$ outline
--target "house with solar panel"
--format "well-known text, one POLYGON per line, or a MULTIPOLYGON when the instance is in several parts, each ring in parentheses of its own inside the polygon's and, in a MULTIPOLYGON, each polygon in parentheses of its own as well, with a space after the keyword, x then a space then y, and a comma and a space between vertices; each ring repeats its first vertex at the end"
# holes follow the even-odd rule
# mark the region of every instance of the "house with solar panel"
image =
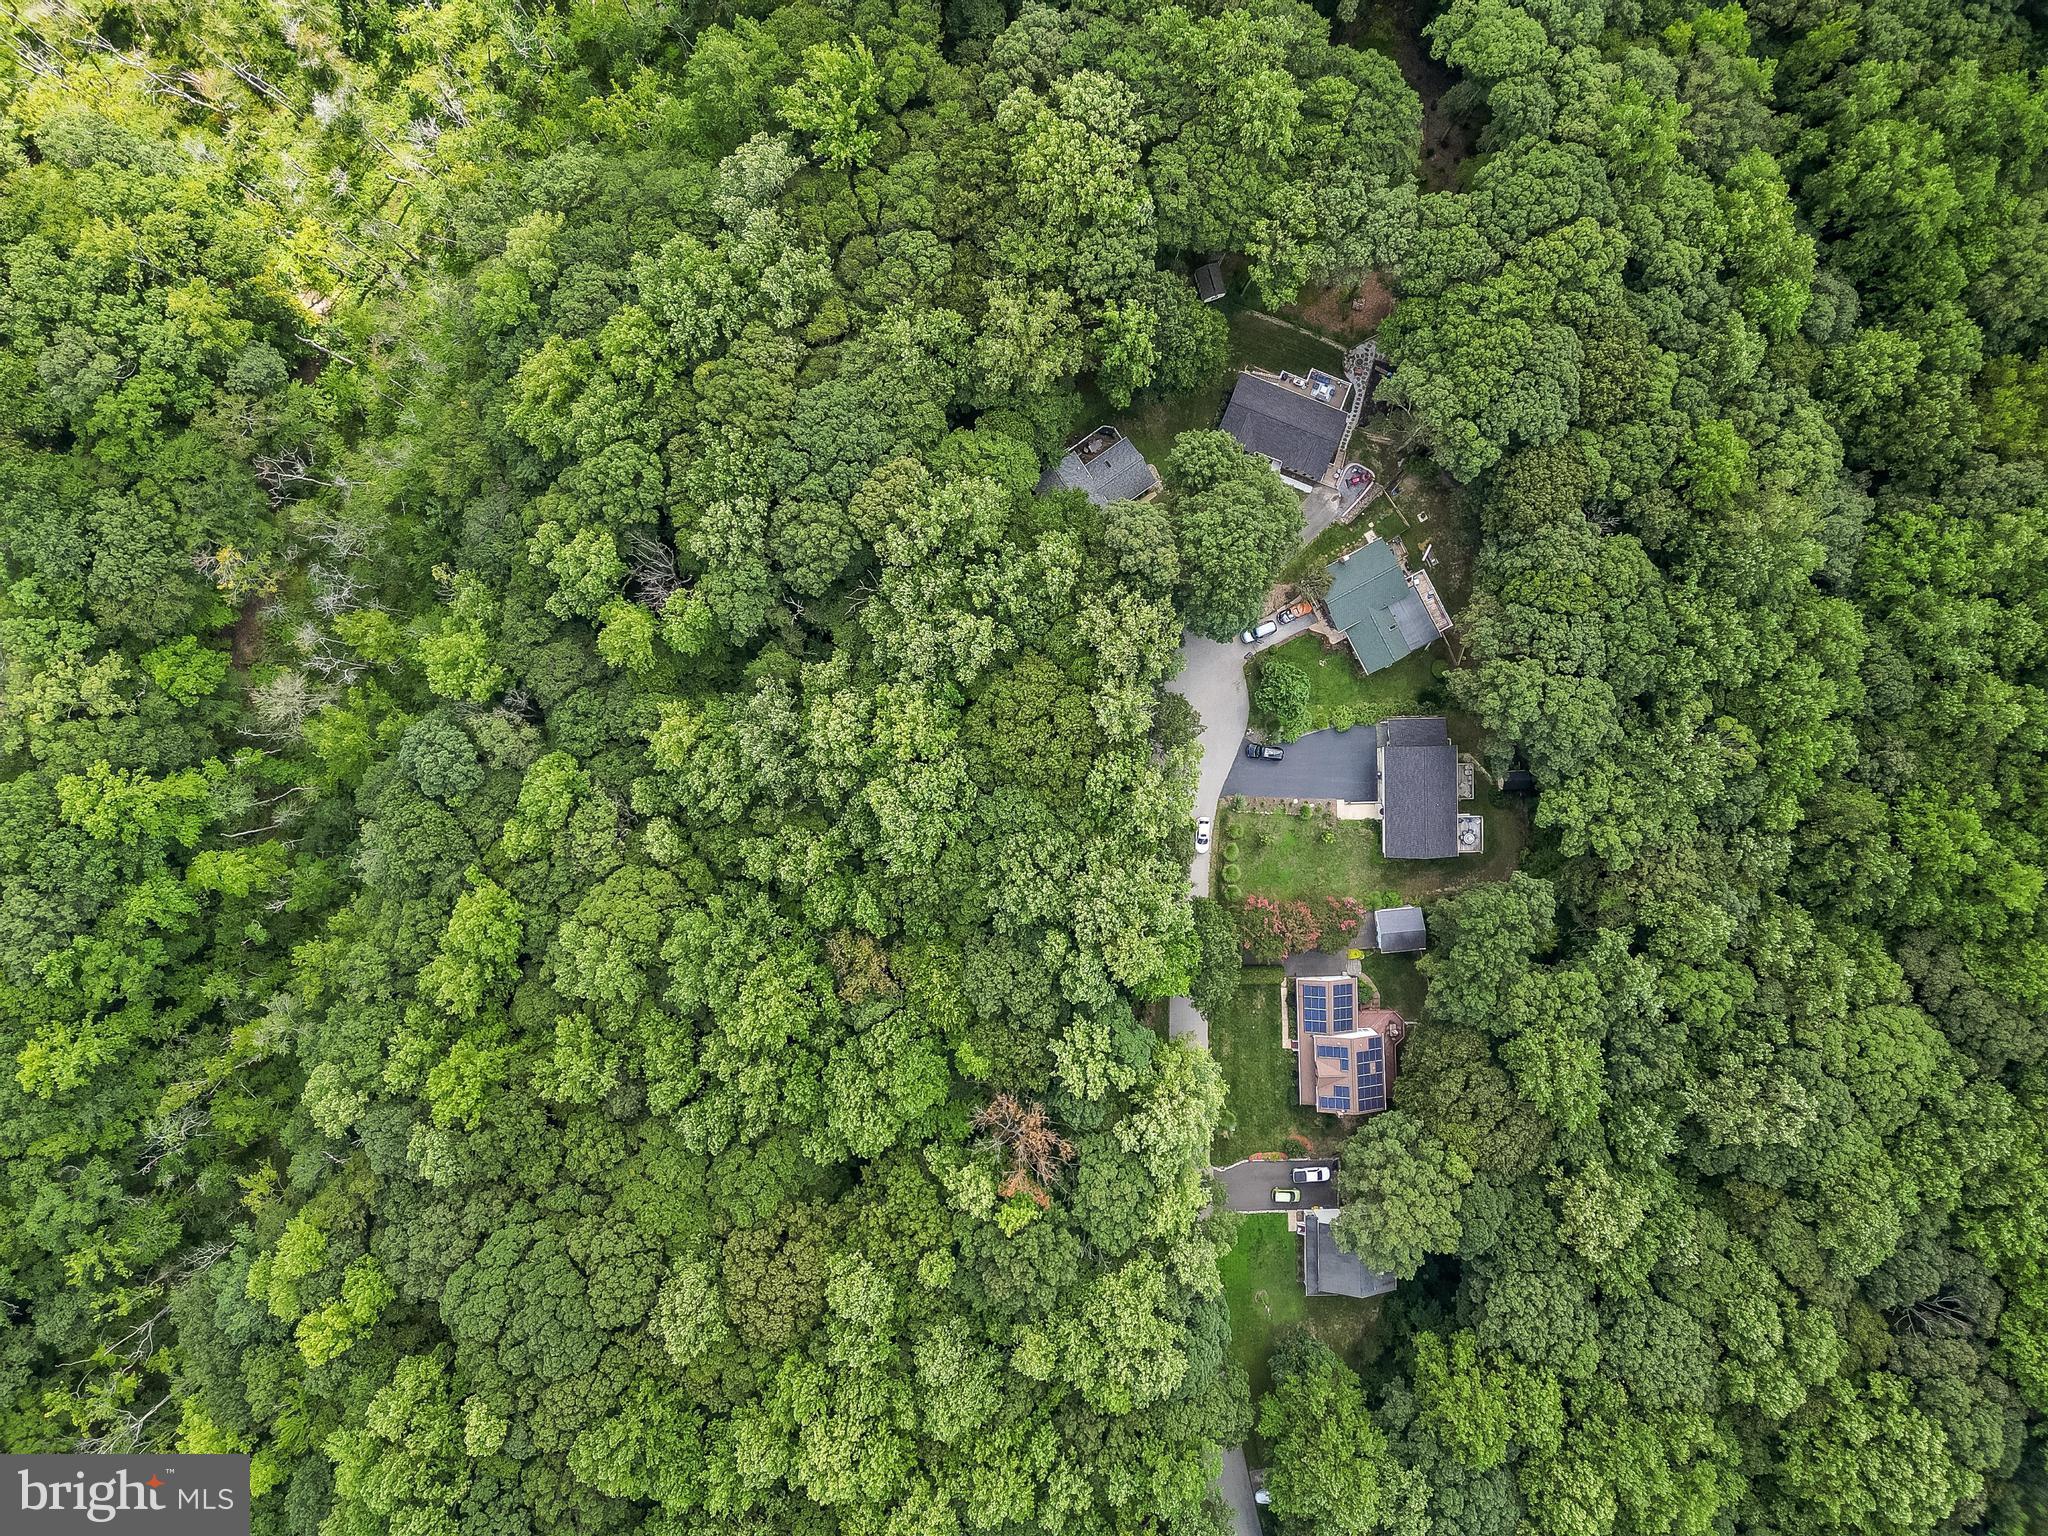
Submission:
POLYGON ((1352 974, 1301 978, 1295 980, 1297 1077, 1299 1103, 1323 1113, 1345 1116, 1373 1113, 1386 1108, 1398 1044, 1406 1034, 1407 1022, 1393 1010, 1361 1002, 1359 977, 1352 974))
POLYGON ((1450 617, 1427 571, 1408 572, 1394 544, 1375 537, 1325 568, 1330 587, 1322 605, 1332 626, 1343 632, 1364 673, 1381 671, 1433 642, 1453 628, 1450 617))
POLYGON ((1126 437, 1105 424, 1069 446, 1058 461, 1045 471, 1035 490, 1042 496, 1063 490, 1081 490, 1094 505, 1105 506, 1113 502, 1149 500, 1161 490, 1161 481, 1155 469, 1126 437))

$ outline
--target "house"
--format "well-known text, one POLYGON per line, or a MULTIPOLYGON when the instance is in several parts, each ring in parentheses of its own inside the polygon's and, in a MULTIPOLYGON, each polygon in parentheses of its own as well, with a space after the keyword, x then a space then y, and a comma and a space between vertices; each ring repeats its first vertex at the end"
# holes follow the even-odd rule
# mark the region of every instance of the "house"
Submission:
POLYGON ((1331 1296, 1366 1298, 1388 1294, 1396 1288, 1396 1277, 1369 1269, 1357 1256, 1339 1247, 1334 1239, 1332 1214, 1318 1211, 1306 1213, 1302 1226, 1304 1291, 1308 1297, 1331 1296))
POLYGON ((1327 568, 1329 589, 1323 605, 1332 626, 1343 631, 1363 671, 1369 674, 1385 669, 1449 632, 1452 623, 1426 571, 1408 572, 1391 542, 1374 538, 1327 568))
POLYGON ((1212 261, 1196 269, 1193 275, 1193 283, 1199 300, 1204 303, 1216 302, 1223 297, 1225 290, 1220 261, 1212 261))
POLYGON ((1347 438, 1350 424, 1345 407, 1352 385, 1347 381, 1314 370, 1305 377, 1250 371, 1240 372, 1221 422, 1221 428, 1249 452, 1267 458, 1284 480, 1305 493, 1327 474, 1347 438))
POLYGON ((1058 462, 1046 471, 1036 487, 1038 494, 1045 495, 1064 490, 1080 490, 1098 507, 1118 501, 1145 501, 1157 493, 1162 485, 1156 471, 1131 442, 1113 428, 1102 425, 1069 447, 1058 462))
POLYGON ((1358 976, 1341 974, 1295 979, 1297 1078, 1298 1102, 1319 1112, 1346 1116, 1376 1112, 1386 1108, 1398 1042, 1406 1035, 1406 1021, 1392 1009, 1360 1005, 1358 976))
POLYGON ((1442 717, 1402 717, 1381 721, 1377 728, 1378 775, 1382 828, 1382 854, 1388 858, 1433 859, 1454 857, 1461 851, 1458 803, 1459 760, 1442 717))
POLYGON ((1425 950, 1427 941, 1425 918, 1420 907, 1410 905, 1376 910, 1369 921, 1374 947, 1382 953, 1410 953, 1425 950))

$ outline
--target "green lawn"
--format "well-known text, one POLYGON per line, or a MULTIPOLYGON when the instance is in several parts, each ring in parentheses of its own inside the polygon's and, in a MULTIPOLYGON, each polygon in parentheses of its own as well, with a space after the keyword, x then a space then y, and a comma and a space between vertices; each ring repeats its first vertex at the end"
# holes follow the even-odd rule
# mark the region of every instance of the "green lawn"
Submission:
POLYGON ((1284 812, 1239 809, 1227 801, 1219 813, 1218 837, 1226 858, 1238 864, 1237 886, 1245 895, 1261 894, 1280 899, 1310 899, 1327 895, 1355 897, 1370 906, 1429 901, 1484 881, 1505 879, 1515 868, 1527 839, 1527 815, 1521 803, 1485 790, 1465 808, 1476 807, 1485 819, 1485 853, 1442 860, 1386 860, 1380 854, 1380 824, 1369 820, 1337 820, 1317 807, 1307 818, 1284 812))
POLYGON ((1212 1162, 1220 1167, 1257 1153, 1305 1150, 1298 1144, 1291 1147, 1289 1137, 1299 1137, 1311 1153, 1337 1148, 1346 1134, 1343 1123, 1297 1104, 1296 1058, 1280 1045, 1279 1018, 1284 972, 1278 967, 1248 967, 1232 1002, 1209 1015, 1210 1048, 1227 1084, 1227 1108, 1235 1123, 1231 1130, 1218 1136, 1212 1148, 1212 1162))
MULTIPOLYGON (((1393 666, 1371 675, 1363 673, 1348 648, 1328 648, 1321 636, 1307 633, 1262 653, 1255 659, 1249 685, 1256 698, 1260 672, 1274 661, 1283 661, 1303 671, 1311 681, 1306 730, 1371 723, 1390 716, 1419 711, 1421 694, 1433 685, 1432 667, 1440 658, 1435 647, 1412 653, 1393 666)), ((1271 724, 1254 713, 1252 724, 1263 729, 1271 724)))
MULTIPOLYGON (((1303 1326, 1356 1367, 1364 1366, 1364 1351, 1378 1320, 1381 1299, 1307 1298, 1302 1289, 1299 1239, 1288 1231, 1284 1212, 1242 1217, 1236 1242, 1220 1263, 1231 1321, 1231 1354, 1249 1376, 1254 1405, 1272 1386, 1267 1365, 1277 1335, 1286 1327, 1303 1326)), ((1248 1450, 1253 1466, 1265 1464, 1264 1448, 1255 1435, 1248 1450)))
POLYGON ((1410 955, 1388 956, 1368 953, 1361 963, 1364 974, 1378 990, 1382 1006, 1390 1007, 1411 1021, 1420 1018, 1426 993, 1426 982, 1418 970, 1415 957, 1410 955))

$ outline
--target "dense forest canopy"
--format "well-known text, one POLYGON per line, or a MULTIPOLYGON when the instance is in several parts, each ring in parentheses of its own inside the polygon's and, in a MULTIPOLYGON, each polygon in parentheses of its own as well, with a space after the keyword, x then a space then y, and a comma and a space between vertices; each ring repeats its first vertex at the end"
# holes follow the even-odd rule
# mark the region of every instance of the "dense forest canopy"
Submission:
POLYGON ((260 1532, 1217 1532, 1216 1449, 1258 1429, 1285 1536, 1997 1531, 2048 1527, 2048 692, 2048 80, 2037 12, 2018 2, 1453 0, 1428 17, 1274 0, 690 5, 48 2, 0 20, 0 1042, 0 1447, 251 1452, 260 1532), (1229 1354, 1209 1145, 1228 1108, 1215 1062, 1152 1026, 1162 999, 1227 994, 1238 957, 1187 886, 1200 721, 1168 692, 1184 630, 1225 638, 1253 619, 1303 524, 1279 478, 1215 431, 1179 435, 1153 502, 1035 494, 1042 465, 1103 412, 1217 383, 1228 331, 1187 274, 1217 256, 1252 305, 1376 273, 1393 287, 1383 402, 1411 413, 1484 539, 1449 697, 1542 786, 1526 868, 1434 911, 1428 998, 1393 1098, 1345 1147, 1339 1240, 1403 1280, 1369 1362, 1290 1341, 1260 1402, 1229 1354), (1424 165, 1450 122, 1473 149, 1448 175, 1424 165))

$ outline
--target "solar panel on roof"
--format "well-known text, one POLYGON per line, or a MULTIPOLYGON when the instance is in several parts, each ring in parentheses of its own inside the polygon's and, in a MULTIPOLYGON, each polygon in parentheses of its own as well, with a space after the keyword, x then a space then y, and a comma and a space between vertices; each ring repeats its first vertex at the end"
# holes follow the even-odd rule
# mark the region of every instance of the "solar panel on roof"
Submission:
POLYGON ((1334 1006, 1335 1030, 1339 1032, 1347 1031, 1353 1027, 1355 998, 1355 987, 1348 983, 1335 989, 1333 998, 1334 1006))
POLYGON ((1328 1004, 1328 988, 1321 984, 1304 984, 1300 992, 1303 1026, 1306 1031, 1317 1033, 1327 1032, 1329 1027, 1328 1004))
POLYGON ((1380 1037, 1374 1036, 1361 1044, 1356 1054, 1356 1081, 1358 1093, 1358 1107, 1361 1112, 1374 1112, 1384 1109, 1387 1103, 1387 1086, 1384 1065, 1384 1042, 1380 1037))

